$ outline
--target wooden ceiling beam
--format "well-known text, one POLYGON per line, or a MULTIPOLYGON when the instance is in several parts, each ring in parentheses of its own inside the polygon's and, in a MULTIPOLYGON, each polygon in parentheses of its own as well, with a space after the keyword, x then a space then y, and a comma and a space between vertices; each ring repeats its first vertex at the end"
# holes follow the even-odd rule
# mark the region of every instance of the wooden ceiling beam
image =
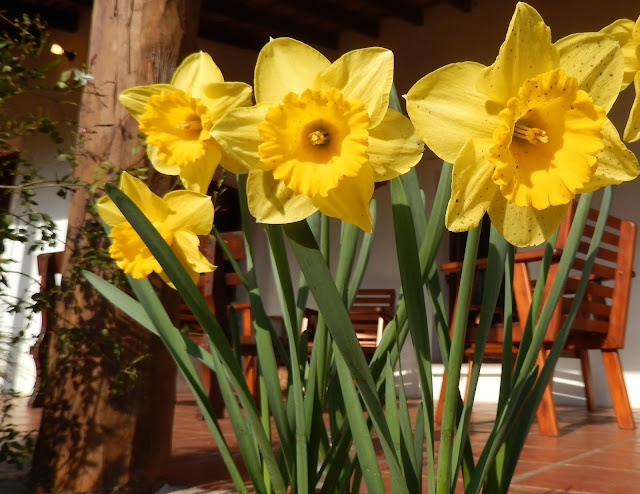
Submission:
POLYGON ((366 0, 366 4, 382 12, 387 16, 399 18, 407 22, 421 27, 424 23, 424 13, 423 8, 412 3, 396 0, 392 2, 388 0, 366 0))
MULTIPOLYGON (((289 36, 334 49, 338 48, 339 34, 336 30, 322 27, 312 22, 306 22, 302 19, 294 18, 284 15, 279 15, 271 9, 251 7, 232 2, 220 2, 215 4, 215 9, 203 9, 201 13, 201 23, 213 23, 218 27, 225 17, 236 26, 246 26, 246 30, 253 29, 267 33, 260 47, 268 41, 268 37, 289 36)), ((204 32, 201 28, 200 33, 211 40, 209 33, 215 36, 213 29, 208 29, 204 32)))
POLYGON ((301 16, 314 19, 316 23, 323 24, 330 24, 343 30, 347 29, 370 37, 377 37, 379 34, 379 24, 378 19, 363 15, 362 11, 351 9, 347 9, 337 2, 324 0, 278 0, 274 3, 278 5, 286 5, 294 12, 296 17, 301 16))

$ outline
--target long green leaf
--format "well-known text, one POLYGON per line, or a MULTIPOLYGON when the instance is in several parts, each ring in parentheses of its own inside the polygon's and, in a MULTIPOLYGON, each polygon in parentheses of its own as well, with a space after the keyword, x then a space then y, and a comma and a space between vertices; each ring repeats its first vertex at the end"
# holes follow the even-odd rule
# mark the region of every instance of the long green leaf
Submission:
MULTIPOLYGON (((389 432, 373 378, 351 325, 347 310, 338 291, 310 230, 306 223, 300 222, 284 226, 293 251, 304 274, 320 310, 326 319, 328 328, 351 374, 358 384, 358 388, 379 436, 380 442, 388 462, 392 477, 401 478, 401 470, 393 448, 389 432)), ((399 485, 397 492, 407 492, 406 487, 399 485)))
POLYGON ((223 434, 217 421, 209 399, 200 381, 198 373, 187 353, 180 333, 176 331, 170 319, 147 278, 138 280, 129 277, 129 282, 136 295, 156 329, 159 336, 184 376, 208 427, 218 447, 222 457, 237 489, 241 492, 246 492, 242 478, 235 464, 223 434))
MULTIPOLYGON (((431 353, 428 335, 428 323, 423 291, 423 279, 421 275, 420 265, 412 211, 401 180, 395 178, 391 183, 391 194, 397 255, 403 293, 409 321, 409 326, 416 358, 422 400, 424 404, 427 417, 426 439, 428 444, 427 457, 429 492, 435 492, 435 485, 433 473, 435 469, 435 458, 433 445, 435 441, 435 433, 432 420, 433 414, 433 384, 431 362, 431 353)), ((418 196, 417 201, 422 202, 418 196)))
MULTIPOLYGON (((597 252, 605 229, 612 198, 612 185, 604 188, 603 198, 600 205, 599 212, 589 248, 586 254, 583 270, 569 311, 547 356, 543 367, 536 382, 527 407, 524 411, 521 420, 514 431, 511 443, 515 449, 512 453, 516 460, 520 454, 530 427, 535 417, 535 413, 539 405, 546 387, 553 376, 553 372, 567 340, 574 320, 578 312, 586 290, 592 268, 597 256, 597 252)), ((503 479, 503 488, 507 489, 514 470, 516 462, 513 458, 509 458, 503 479)), ((591 198, 585 201, 589 206, 591 198)), ((573 242, 569 248, 573 251, 573 242)), ((567 245, 573 241, 568 239, 567 245)), ((580 228, 581 233, 584 228, 580 228)))
MULTIPOLYGON (((295 466, 295 447, 293 434, 290 427, 282 396, 278 374, 278 365, 274 350, 274 346, 278 349, 281 359, 287 367, 291 367, 289 354, 283 347, 279 337, 274 330, 271 322, 264 308, 262 297, 257 283, 251 237, 250 216, 247 200, 246 185, 246 175, 237 175, 242 226, 244 237, 247 277, 247 285, 251 307, 258 358, 261 385, 266 393, 261 394, 262 400, 266 396, 278 433, 281 446, 280 450, 285 460, 289 477, 293 477, 295 466)), ((262 419, 266 433, 270 435, 270 422, 267 413, 265 416, 266 407, 263 407, 262 419)))
POLYGON ((454 469, 453 446, 458 403, 460 374, 465 342, 468 314, 471 297, 480 232, 480 228, 476 227, 468 232, 460 284, 458 292, 451 347, 448 366, 446 370, 447 374, 438 460, 437 479, 437 494, 448 494, 453 491, 455 483, 451 484, 454 469))
POLYGON ((271 257, 274 268, 276 286, 280 301, 290 350, 291 362, 290 372, 293 385, 289 390, 293 395, 295 419, 296 465, 296 477, 295 486, 298 493, 303 494, 308 493, 309 485, 307 455, 306 431, 303 396, 302 392, 303 388, 301 377, 301 368, 298 358, 298 320, 296 312, 296 306, 286 250, 281 228, 273 225, 267 225, 267 232, 269 240, 271 257))
POLYGON ((470 375, 468 376, 467 393, 464 403, 462 413, 456 433, 452 455, 453 470, 451 482, 454 486, 458 468, 462 460, 463 449, 466 445, 470 420, 481 367, 484 357, 484 351, 494 316, 496 306, 501 287, 508 244, 492 224, 490 236, 488 262, 484 281, 479 324, 476 332, 475 347, 470 375))

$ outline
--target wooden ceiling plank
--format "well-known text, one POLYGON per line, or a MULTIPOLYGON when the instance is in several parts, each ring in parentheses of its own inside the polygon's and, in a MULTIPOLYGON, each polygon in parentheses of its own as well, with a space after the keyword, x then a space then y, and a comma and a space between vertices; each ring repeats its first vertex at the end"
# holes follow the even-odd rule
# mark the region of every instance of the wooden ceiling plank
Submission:
POLYGON ((323 28, 314 23, 286 16, 276 16, 272 9, 252 8, 233 2, 221 2, 216 4, 215 9, 201 11, 201 19, 216 17, 226 17, 232 22, 241 23, 269 33, 264 42, 268 42, 268 36, 286 35, 321 45, 328 48, 337 49, 339 40, 339 33, 333 29, 323 28))

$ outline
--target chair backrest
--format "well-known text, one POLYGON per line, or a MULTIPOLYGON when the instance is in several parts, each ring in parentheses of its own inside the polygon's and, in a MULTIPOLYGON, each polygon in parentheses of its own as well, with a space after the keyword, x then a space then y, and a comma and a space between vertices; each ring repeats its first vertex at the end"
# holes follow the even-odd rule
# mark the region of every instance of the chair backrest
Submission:
MULTIPOLYGON (((623 347, 631 280, 633 276, 633 264, 636 236, 636 227, 633 222, 608 216, 605 230, 578 313, 573 323, 567 346, 575 348, 592 348, 619 349, 623 347)), ((585 265, 586 254, 593 235, 599 211, 593 208, 589 211, 587 223, 584 229, 578 253, 575 260, 560 303, 556 308, 545 337, 546 342, 552 342, 556 337, 569 311, 585 265)), ((564 247, 575 209, 573 203, 559 231, 556 248, 560 250, 564 247)), ((558 267, 555 263, 551 265, 545 289, 545 296, 549 291, 558 267)))
POLYGON ((361 346, 375 348, 378 344, 381 338, 383 329, 386 324, 393 316, 396 301, 395 290, 391 289, 360 289, 357 294, 349 313, 350 318, 361 346))

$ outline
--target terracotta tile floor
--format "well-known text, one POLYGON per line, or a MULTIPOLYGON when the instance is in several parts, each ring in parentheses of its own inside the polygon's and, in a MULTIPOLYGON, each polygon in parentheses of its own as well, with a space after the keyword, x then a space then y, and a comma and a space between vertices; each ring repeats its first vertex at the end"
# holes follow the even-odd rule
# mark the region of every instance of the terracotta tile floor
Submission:
MULTIPOLYGON (((582 408, 560 407, 558 411, 561 428, 561 436, 557 438, 541 436, 534 425, 524 448, 510 491, 515 494, 534 493, 598 494, 640 493, 640 431, 626 431, 618 429, 612 409, 602 409, 595 413, 588 413, 582 408)), ((173 454, 169 465, 168 480, 173 485, 196 486, 212 490, 232 487, 223 464, 216 450, 204 421, 198 418, 196 405, 188 393, 179 393, 177 397, 173 437, 173 454)), ((490 430, 493 419, 494 406, 485 404, 477 404, 472 419, 472 441, 478 452, 490 430)), ((25 400, 17 400, 13 415, 13 422, 24 430, 36 430, 39 423, 39 411, 27 408, 25 400)), ((238 452, 229 421, 223 418, 220 423, 232 450, 238 452)), ((7 478, 6 473, 0 467, 0 479, 7 478)), ((636 411, 636 422, 640 425, 640 411, 636 411)))
MULTIPOLYGON (((640 431, 618 430, 613 410, 603 409, 589 414, 585 409, 574 407, 559 407, 558 412, 562 435, 558 438, 546 437, 539 434, 536 425, 532 428, 515 474, 510 491, 517 494, 528 493, 604 494, 640 493, 640 431)), ((197 413, 195 404, 188 394, 179 394, 176 407, 173 442, 173 455, 169 471, 170 483, 215 489, 230 487, 222 461, 215 452, 214 444, 203 421, 195 418, 197 413)), ((493 423, 495 408, 489 404, 477 404, 472 419, 472 442, 478 452, 486 439, 493 423)), ((221 425, 232 450, 237 451, 229 422, 223 418, 221 425)), ((640 425, 640 411, 636 411, 636 422, 640 425)))

